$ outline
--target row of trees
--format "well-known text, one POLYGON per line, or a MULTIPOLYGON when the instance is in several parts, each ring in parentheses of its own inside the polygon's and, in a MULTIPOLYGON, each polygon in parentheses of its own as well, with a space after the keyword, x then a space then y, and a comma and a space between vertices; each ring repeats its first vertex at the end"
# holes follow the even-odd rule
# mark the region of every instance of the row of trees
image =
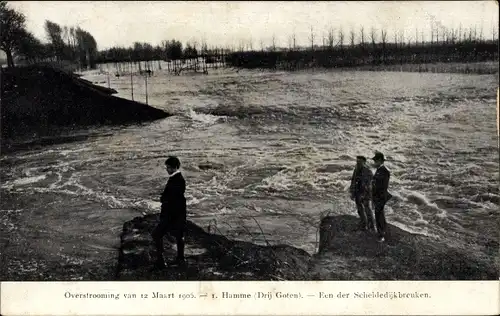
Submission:
POLYGON ((93 36, 88 32, 78 27, 74 28, 74 27, 61 26, 56 23, 47 20, 45 23, 45 29, 49 42, 46 46, 48 50, 49 55, 55 57, 56 61, 71 61, 79 64, 81 68, 89 67, 93 68, 95 65, 95 61, 98 52, 97 43, 93 36))
MULTIPOLYGON (((416 28, 411 34, 402 30, 397 30, 391 34, 385 29, 377 29, 373 27, 368 29, 362 26, 357 30, 353 28, 347 31, 342 28, 331 28, 326 32, 322 32, 320 37, 311 26, 307 44, 303 41, 300 45, 295 34, 288 36, 287 41, 287 46, 278 46, 276 37, 274 34, 267 45, 261 39, 260 43, 260 51, 280 51, 287 50, 291 51, 313 49, 355 46, 359 45, 364 47, 369 45, 384 44, 390 43, 403 46, 412 44, 417 45, 433 45, 439 43, 480 43, 490 41, 498 41, 498 25, 492 26, 491 37, 487 39, 484 35, 484 29, 476 26, 464 28, 461 24, 456 28, 447 28, 439 23, 435 23, 431 25, 430 32, 425 32, 421 29, 416 28)), ((233 51, 256 51, 259 49, 254 49, 254 44, 251 39, 250 41, 240 41, 233 51)))
POLYGON ((256 68, 277 68, 292 69, 312 67, 345 67, 372 64, 419 63, 450 62, 469 62, 491 60, 498 60, 498 29, 492 29, 491 38, 485 38, 482 28, 472 27, 465 29, 460 26, 456 29, 448 29, 437 23, 431 30, 430 34, 425 37, 424 32, 417 29, 411 37, 402 30, 389 35, 388 30, 372 28, 367 32, 363 26, 357 31, 352 29, 346 34, 342 28, 336 30, 332 28, 325 33, 320 45, 312 28, 310 29, 309 45, 301 46, 297 45, 296 35, 291 35, 288 39, 288 48, 276 47, 276 36, 272 37, 270 46, 265 47, 262 41, 260 50, 254 50, 252 43, 241 43, 237 50, 227 56, 226 61, 231 67, 256 68))
MULTIPOLYGON (((166 40, 155 46, 148 43, 135 43, 129 47, 115 47, 98 52, 96 41, 90 33, 78 27, 61 26, 51 21, 45 21, 45 27, 48 43, 43 43, 26 30, 24 15, 8 7, 6 1, 0 1, 1 33, 0 48, 6 53, 9 67, 14 65, 14 55, 30 63, 42 61, 69 61, 77 64, 82 68, 89 67, 94 68, 97 63, 121 62, 128 61, 175 60, 205 56, 220 56, 232 51, 234 60, 238 60, 244 55, 248 57, 250 52, 255 52, 259 50, 254 48, 253 41, 242 42, 228 49, 209 47, 203 40, 200 44, 193 42, 183 45, 179 40, 166 40)), ((328 50, 330 58, 342 58, 348 55, 363 59, 376 59, 383 62, 395 59, 398 55, 425 54, 438 55, 457 54, 461 56, 473 54, 478 58, 478 51, 487 58, 494 58, 499 55, 485 56, 485 51, 491 52, 491 43, 498 43, 498 30, 493 26, 491 38, 485 38, 483 28, 471 27, 446 28, 439 23, 433 23, 426 36, 423 30, 415 29, 414 34, 407 34, 402 30, 389 34, 387 30, 365 29, 362 25, 358 30, 352 29, 347 32, 341 28, 331 28, 318 37, 311 26, 308 43, 303 42, 300 46, 294 33, 288 37, 288 47, 278 47, 276 37, 272 37, 270 45, 264 46, 264 40, 260 42, 260 52, 269 52, 286 51, 290 52, 328 50), (414 47, 403 54, 405 47, 414 47), (423 49, 413 49, 416 47, 426 47, 423 49)))
POLYGON ((419 64, 443 62, 458 62, 462 63, 498 60, 498 44, 490 41, 485 43, 469 44, 447 44, 419 45, 415 44, 400 46, 393 43, 369 45, 364 47, 360 45, 319 49, 311 49, 272 51, 250 51, 234 52, 227 55, 225 60, 227 66, 238 68, 263 69, 277 69, 294 70, 315 67, 333 68, 340 67, 350 67, 370 65, 419 64))
POLYGON ((391 50, 404 47, 415 46, 427 47, 429 52, 446 54, 450 49, 443 49, 438 47, 450 47, 454 49, 456 45, 462 47, 470 47, 498 41, 498 32, 496 28, 492 28, 491 39, 485 38, 482 28, 472 27, 465 28, 460 25, 456 28, 447 28, 438 23, 434 23, 427 35, 417 28, 413 34, 406 34, 402 29, 391 34, 386 30, 382 29, 378 30, 374 28, 366 29, 362 26, 357 30, 352 29, 347 32, 341 28, 336 29, 332 28, 322 34, 321 41, 311 27, 308 44, 299 45, 295 33, 288 37, 288 47, 278 46, 276 36, 272 37, 270 44, 266 46, 261 39, 260 44, 260 49, 255 49, 252 41, 240 41, 239 44, 227 49, 215 48, 210 48, 203 42, 198 47, 196 42, 188 43, 184 48, 182 43, 175 40, 165 41, 154 47, 148 43, 135 43, 130 47, 116 47, 100 52, 98 58, 99 62, 107 62, 163 60, 175 60, 209 55, 219 55, 230 52, 237 53, 263 51, 271 52, 276 51, 338 50, 343 51, 347 50, 356 55, 365 54, 368 59, 376 51, 380 50, 380 54, 390 59, 391 50))
POLYGON ((98 52, 97 42, 90 33, 78 27, 62 27, 58 24, 47 20, 44 25, 47 36, 47 43, 43 43, 27 30, 26 25, 26 17, 21 13, 13 9, 9 8, 6 1, 0 1, 0 48, 6 53, 8 66, 14 67, 14 57, 29 63, 52 61, 60 62, 67 61, 77 64, 80 68, 95 67, 95 62, 98 52))
POLYGON ((99 63, 103 63, 131 61, 135 62, 140 61, 163 60, 169 60, 190 59, 210 55, 220 55, 223 53, 223 49, 214 47, 209 48, 207 44, 203 42, 198 46, 197 42, 188 43, 184 46, 180 41, 173 39, 175 40, 163 40, 160 45, 154 46, 148 43, 143 43, 135 42, 131 47, 113 47, 99 52, 97 59, 99 63))
POLYGON ((119 62, 128 61, 142 61, 161 60, 167 57, 170 59, 177 59, 181 57, 183 52, 182 49, 182 43, 175 40, 170 41, 166 41, 161 45, 154 46, 148 43, 135 42, 131 47, 112 47, 112 48, 100 51, 97 58, 99 63, 119 62))

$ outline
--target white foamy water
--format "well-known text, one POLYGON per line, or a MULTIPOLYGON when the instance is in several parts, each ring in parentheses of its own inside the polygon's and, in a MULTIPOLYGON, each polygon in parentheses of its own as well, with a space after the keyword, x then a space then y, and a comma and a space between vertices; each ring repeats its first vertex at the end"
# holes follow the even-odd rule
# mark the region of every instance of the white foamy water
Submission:
POLYGON ((188 113, 188 117, 192 119, 193 121, 198 122, 199 122, 210 125, 210 124, 214 124, 218 122, 222 122, 226 120, 226 116, 217 116, 208 114, 198 113, 196 112, 192 109, 190 109, 188 113))
MULTIPOLYGON (((322 212, 356 215, 356 210, 346 191, 357 155, 371 156, 376 149, 385 152, 392 175, 389 191, 395 196, 386 208, 389 223, 413 233, 446 240, 458 247, 483 249, 488 240, 498 240, 498 151, 496 147, 495 104, 495 77, 442 74, 321 72, 307 73, 264 73, 244 72, 190 77, 172 77, 158 72, 148 81, 150 105, 179 114, 160 121, 117 129, 100 128, 102 136, 75 143, 57 145, 34 151, 7 155, 2 158, 2 199, 0 209, 25 209, 21 214, 2 218, 2 222, 20 226, 29 224, 32 230, 50 228, 49 237, 63 244, 67 238, 89 238, 88 243, 103 249, 114 247, 123 222, 141 214, 160 211, 159 196, 167 179, 162 161, 169 155, 179 156, 187 183, 188 211, 192 219, 204 227, 214 218, 224 233, 231 234, 231 227, 247 227, 237 238, 252 240, 244 231, 263 231, 270 243, 286 243, 315 252, 317 227, 322 212), (107 236, 108 244, 100 245, 101 236, 107 236)), ((111 85, 123 97, 128 97, 127 78, 112 78, 111 85)), ((134 89, 136 100, 144 94, 139 79, 134 89)), ((83 257, 95 252, 95 246, 77 253, 83 257)), ((107 82, 95 73, 90 80, 107 82)), ((29 234, 18 236, 27 240, 35 237, 29 234)), ((49 249, 68 255, 68 251, 49 249)))
POLYGON ((32 184, 40 181, 46 178, 46 176, 44 175, 39 175, 41 176, 26 177, 9 181, 1 185, 2 188, 12 188, 15 186, 22 186, 32 184))

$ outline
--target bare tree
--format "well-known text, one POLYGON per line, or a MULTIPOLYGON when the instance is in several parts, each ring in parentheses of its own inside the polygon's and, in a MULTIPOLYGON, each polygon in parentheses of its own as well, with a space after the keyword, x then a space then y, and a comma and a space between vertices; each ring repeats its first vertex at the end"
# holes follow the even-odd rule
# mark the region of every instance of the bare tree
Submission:
POLYGON ((44 25, 47 36, 51 46, 52 54, 58 59, 56 60, 61 62, 63 55, 64 42, 62 36, 62 29, 60 25, 56 23, 46 20, 44 25))
POLYGON ((68 27, 66 26, 64 26, 62 30, 62 38, 65 43, 68 43, 69 33, 68 27))
POLYGON ((292 48, 292 45, 293 41, 292 36, 289 36, 288 39, 288 48, 291 52, 292 48))
POLYGON ((354 28, 351 28, 350 33, 350 39, 351 47, 354 47, 355 45, 355 33, 354 28))
POLYGON ((192 48, 193 48, 194 57, 197 57, 198 53, 197 46, 197 41, 195 40, 193 40, 192 48))
POLYGON ((376 45, 376 30, 373 26, 371 29, 370 37, 373 47, 377 46, 376 45))
POLYGON ((360 28, 360 41, 363 48, 365 44, 365 39, 364 28, 362 25, 360 28))
POLYGON ((381 40, 384 47, 385 47, 385 46, 387 42, 387 31, 383 29, 381 29, 381 40))
POLYGON ((492 23, 492 41, 495 41, 497 38, 498 32, 497 34, 498 30, 498 29, 494 23, 492 23))
POLYGON ((254 49, 253 44, 253 40, 251 37, 249 40, 249 47, 252 52, 254 49))
POLYGON ((338 32, 339 40, 339 45, 341 49, 343 49, 344 41, 344 35, 342 27, 341 29, 340 27, 338 32))
POLYGON ((435 32, 434 30, 434 26, 435 25, 431 24, 431 46, 434 42, 434 36, 435 32))
POLYGON ((296 35, 294 32, 292 35, 292 42, 293 48, 295 51, 296 47, 296 35))
POLYGON ((399 43, 400 41, 401 46, 404 46, 405 42, 405 33, 403 28, 402 31, 401 29, 398 33, 400 34, 398 34, 399 38, 399 43))
POLYGON ((417 47, 418 43, 418 37, 419 35, 418 26, 415 30, 415 44, 417 47))
POLYGON ((271 48, 272 46, 272 51, 276 51, 276 39, 274 34, 273 33, 272 40, 272 44, 271 48))
POLYGON ((387 30, 381 29, 381 33, 382 49, 382 58, 384 63, 385 63, 386 57, 386 52, 387 34, 387 30))
POLYGON ((204 56, 207 52, 208 49, 207 46, 206 42, 204 38, 201 38, 200 43, 200 48, 198 52, 198 55, 204 56))
POLYGON ((71 41, 71 45, 73 48, 73 50, 76 50, 77 41, 76 36, 76 31, 74 27, 70 27, 69 33, 70 35, 71 41))
POLYGON ((261 51, 264 51, 264 42, 261 38, 260 43, 261 51))
POLYGON ((310 39, 309 37, 311 44, 311 49, 314 50, 314 40, 315 38, 313 28, 311 25, 310 30, 310 39))
POLYGON ((328 32, 328 38, 327 43, 329 48, 332 49, 335 45, 335 40, 334 29, 332 28, 330 28, 328 32))
POLYGON ((239 52, 243 52, 245 49, 245 44, 242 39, 241 41, 240 39, 238 49, 239 52))

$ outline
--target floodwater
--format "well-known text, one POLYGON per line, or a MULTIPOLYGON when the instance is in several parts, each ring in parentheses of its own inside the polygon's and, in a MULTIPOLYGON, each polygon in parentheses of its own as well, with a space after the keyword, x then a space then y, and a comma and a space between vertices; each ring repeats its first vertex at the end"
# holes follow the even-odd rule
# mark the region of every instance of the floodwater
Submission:
MULTIPOLYGON (((355 207, 346 194, 356 155, 372 156, 375 149, 384 152, 391 172, 390 191, 395 197, 386 208, 388 222, 413 233, 427 236, 484 256, 498 256, 499 208, 499 157, 496 127, 496 95, 497 79, 492 75, 429 74, 394 72, 347 72, 321 71, 292 73, 245 71, 210 71, 210 75, 189 75, 173 76, 157 71, 148 81, 148 103, 176 115, 155 122, 120 128, 105 127, 91 130, 95 136, 83 141, 57 145, 2 156, 0 218, 3 279, 82 280, 110 279, 116 262, 120 231, 124 222, 142 214, 159 212, 159 197, 166 179, 163 162, 169 154, 179 156, 187 183, 188 217, 203 227, 216 225, 218 232, 229 237, 261 243, 294 245, 312 253, 316 251, 320 216, 327 213, 356 215, 355 207)), ((109 85, 119 91, 120 97, 131 98, 130 76, 112 77, 109 85)), ((145 79, 135 77, 134 82, 134 100, 145 102, 145 79)), ((107 86, 107 75, 88 72, 84 78, 107 86)))

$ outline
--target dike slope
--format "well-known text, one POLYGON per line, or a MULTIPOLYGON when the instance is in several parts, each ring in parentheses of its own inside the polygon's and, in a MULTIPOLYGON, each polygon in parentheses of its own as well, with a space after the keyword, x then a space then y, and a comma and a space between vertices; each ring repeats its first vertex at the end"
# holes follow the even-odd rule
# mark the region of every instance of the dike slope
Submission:
POLYGON ((485 240, 483 251, 455 247, 444 240, 438 240, 424 236, 410 233, 390 224, 388 226, 388 234, 386 243, 378 243, 374 234, 357 230, 358 218, 348 215, 332 216, 323 218, 320 225, 320 241, 319 250, 312 262, 309 272, 312 280, 498 280, 498 253, 499 245, 498 240, 485 240))
MULTIPOLYGON (((186 242, 187 267, 182 269, 174 267, 159 271, 152 270, 154 258, 154 247, 150 233, 154 228, 158 220, 158 213, 135 218, 124 224, 116 274, 117 280, 498 280, 498 270, 494 254, 498 249, 498 241, 489 241, 490 255, 471 252, 461 249, 456 249, 442 242, 404 231, 389 224, 390 233, 387 242, 382 244, 377 242, 373 233, 357 231, 358 218, 349 215, 333 216, 323 218, 320 225, 320 243, 318 253, 312 256, 303 250, 284 245, 262 246, 243 241, 231 240, 223 236, 208 232, 189 220, 186 242)), ((174 244, 165 238, 165 256, 167 260, 175 258, 174 244)))
POLYGON ((0 110, 1 120, 1 137, 3 149, 8 149, 11 143, 21 140, 31 140, 49 136, 58 136, 61 130, 76 129, 83 127, 105 125, 116 125, 145 122, 168 117, 170 114, 150 106, 129 100, 113 96, 115 90, 94 85, 74 74, 48 66, 37 65, 24 67, 6 68, 1 68, 1 106, 0 110))

